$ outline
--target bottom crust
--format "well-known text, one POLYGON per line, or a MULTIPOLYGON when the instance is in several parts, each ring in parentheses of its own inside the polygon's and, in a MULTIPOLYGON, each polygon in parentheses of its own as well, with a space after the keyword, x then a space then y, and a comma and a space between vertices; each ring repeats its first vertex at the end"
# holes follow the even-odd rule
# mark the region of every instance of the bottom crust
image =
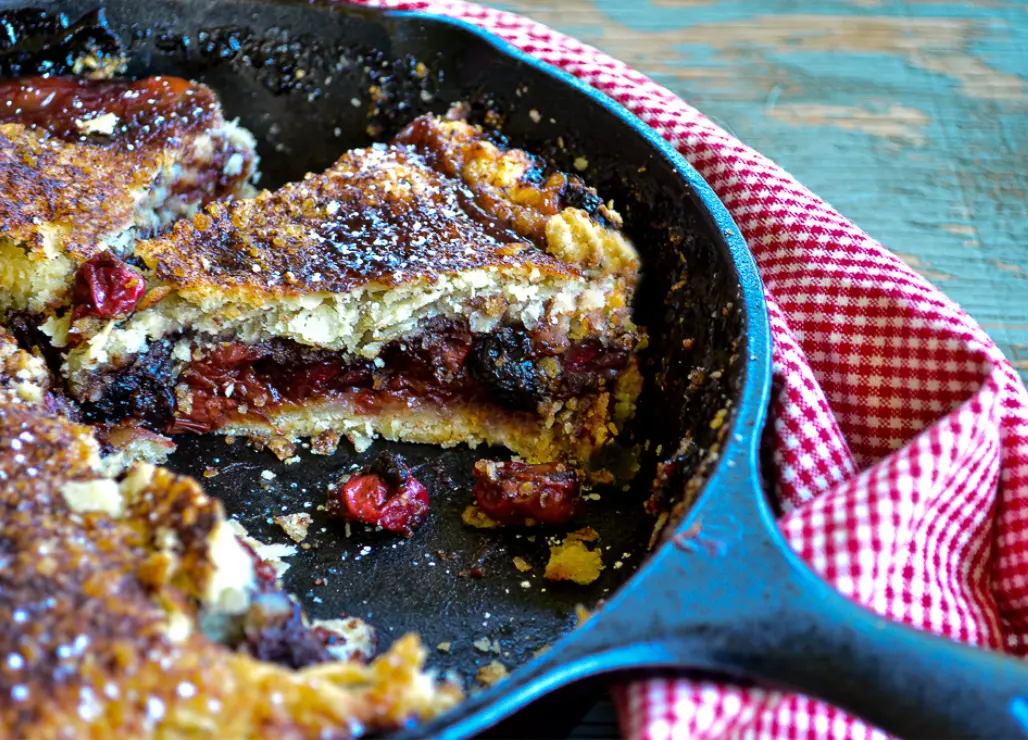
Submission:
POLYGON ((251 415, 230 420, 217 431, 223 434, 268 438, 281 436, 293 440, 334 432, 347 437, 359 452, 365 450, 374 438, 452 447, 462 443, 475 447, 481 444, 504 446, 530 463, 569 460, 585 466, 596 450, 616 435, 617 429, 609 420, 610 393, 605 393, 548 405, 541 415, 509 411, 492 404, 460 401, 439 402, 429 399, 377 403, 374 411, 368 412, 359 392, 308 402, 301 407, 286 407, 264 413, 264 419, 251 415))
POLYGON ((176 390, 176 419, 171 432, 190 430, 295 442, 302 438, 332 434, 347 437, 359 452, 367 448, 374 438, 451 447, 461 444, 502 446, 531 463, 567 462, 599 474, 596 453, 615 439, 622 425, 632 417, 643 382, 634 356, 607 388, 586 392, 571 398, 538 403, 534 410, 513 410, 480 395, 471 398, 444 392, 351 387, 317 394, 302 401, 277 400, 271 405, 263 401, 267 396, 247 396, 248 403, 237 402, 231 392, 234 382, 210 395, 210 387, 195 390, 189 383, 180 383, 176 390), (208 409, 199 415, 196 429, 191 421, 194 409, 208 409), (213 397, 218 405, 212 417, 208 403, 213 397), (232 395, 232 406, 222 405, 232 395))

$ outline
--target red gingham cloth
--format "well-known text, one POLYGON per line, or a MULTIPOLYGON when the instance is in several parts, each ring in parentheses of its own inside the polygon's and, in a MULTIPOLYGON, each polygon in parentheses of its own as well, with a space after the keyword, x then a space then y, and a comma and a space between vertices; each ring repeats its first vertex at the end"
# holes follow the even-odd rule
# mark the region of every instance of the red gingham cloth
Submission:
MULTIPOLYGON (((395 8, 430 11, 470 21, 596 87, 631 110, 670 141, 707 180, 731 212, 755 256, 766 287, 771 320, 775 385, 768 431, 775 469, 769 472, 785 514, 779 524, 796 551, 838 590, 888 617, 975 645, 1028 655, 1028 395, 1017 374, 983 330, 955 304, 767 158, 751 150, 666 89, 597 50, 516 15, 454 0, 361 0, 395 8)), ((615 690, 624 735, 629 738, 883 738, 884 733, 825 704, 798 695, 712 683, 660 679, 632 684, 615 690)))

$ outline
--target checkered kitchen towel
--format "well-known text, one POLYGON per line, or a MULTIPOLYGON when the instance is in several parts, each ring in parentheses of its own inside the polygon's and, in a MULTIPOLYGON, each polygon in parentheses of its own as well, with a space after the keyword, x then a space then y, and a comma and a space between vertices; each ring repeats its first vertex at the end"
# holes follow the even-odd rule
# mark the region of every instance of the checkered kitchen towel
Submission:
MULTIPOLYGON (((951 301, 771 161, 739 142, 670 92, 609 56, 522 17, 454 0, 362 0, 395 8, 435 12, 472 22, 607 93, 667 138, 702 174, 727 206, 756 257, 767 291, 774 345, 775 388, 768 431, 774 455, 774 491, 785 513, 779 526, 810 566, 845 594, 888 617, 978 646, 1028 655, 1028 394, 1013 369, 984 331, 951 301)), ((879 731, 823 703, 797 695, 711 683, 659 679, 633 684, 616 690, 624 734, 631 739, 754 737, 884 737, 879 731)))

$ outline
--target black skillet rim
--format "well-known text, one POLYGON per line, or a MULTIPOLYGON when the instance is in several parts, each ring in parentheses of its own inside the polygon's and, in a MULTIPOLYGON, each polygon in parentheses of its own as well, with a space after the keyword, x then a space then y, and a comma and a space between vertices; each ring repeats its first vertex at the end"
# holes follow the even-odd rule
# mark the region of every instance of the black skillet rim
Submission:
MULTIPOLYGON (((715 489, 729 461, 751 463, 753 469, 758 469, 754 436, 764 426, 771 387, 771 331, 764 287, 755 261, 739 228, 724 204, 700 173, 663 137, 628 109, 599 90, 558 67, 543 61, 469 21, 423 11, 385 10, 382 15, 387 20, 408 18, 452 25, 476 36, 496 49, 500 53, 532 67, 585 95, 630 126, 667 160, 682 177, 707 218, 712 231, 718 234, 727 246, 735 268, 739 292, 741 325, 745 346, 739 350, 745 357, 740 368, 741 383, 738 397, 733 399, 727 435, 716 464, 703 487, 700 499, 708 496, 710 490, 715 489)), ((760 496, 761 509, 766 515, 765 524, 775 531, 774 514, 765 496, 760 496)), ((335 7, 366 12, 375 8, 345 0, 331 3, 335 7)), ((686 531, 692 523, 687 515, 675 531, 686 531)), ((783 538, 780 543, 784 549, 790 550, 783 538)))
MULTIPOLYGON (((681 177, 711 229, 727 246, 736 273, 742 338, 739 393, 733 401, 724 442, 711 469, 701 470, 695 475, 707 477, 696 500, 673 532, 665 533, 673 537, 687 533, 696 521, 696 515, 731 479, 742 471, 749 477, 759 476, 759 439, 766 419, 771 390, 771 332, 764 287, 755 261, 739 228, 723 203, 700 173, 664 138, 633 113, 601 91, 558 67, 548 64, 488 31, 468 21, 423 11, 385 10, 381 16, 386 20, 412 19, 447 24, 460 29, 495 48, 497 53, 514 59, 574 89, 622 120, 644 139, 681 177)), ((800 562, 778 530, 770 501, 759 484, 746 487, 755 494, 753 503, 766 535, 777 549, 796 565, 800 562)), ((466 713, 453 712, 464 716, 459 736, 487 731, 499 719, 479 710, 469 719, 466 713)), ((652 553, 650 560, 611 596, 611 601, 597 612, 598 617, 633 583, 644 577, 654 554, 673 545, 666 542, 652 553)), ((504 694, 504 680, 466 701, 484 708, 504 694)), ((426 725, 412 729, 411 738, 446 728, 449 713, 426 725)), ((329 3, 337 7, 365 12, 378 9, 345 1, 329 3)), ((530 670, 536 659, 516 667, 513 675, 530 670)), ((555 643, 555 649, 570 637, 566 634, 555 643)), ((555 686, 564 682, 553 677, 555 686)))

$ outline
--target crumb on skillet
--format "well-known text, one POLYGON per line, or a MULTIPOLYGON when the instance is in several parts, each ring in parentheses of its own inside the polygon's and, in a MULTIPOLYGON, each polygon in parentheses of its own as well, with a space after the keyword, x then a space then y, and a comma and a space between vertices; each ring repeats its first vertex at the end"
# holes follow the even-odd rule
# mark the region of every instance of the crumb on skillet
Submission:
POLYGON ((481 685, 487 687, 491 686, 510 675, 507 667, 501 662, 497 660, 493 660, 488 664, 480 668, 476 673, 475 680, 481 685))
POLYGON ((308 535, 309 528, 312 522, 312 515, 302 512, 275 516, 273 519, 294 542, 299 543, 304 541, 308 535))
POLYGON ((470 527, 481 529, 494 529, 502 526, 500 523, 492 519, 475 504, 471 504, 466 507, 462 514, 462 520, 464 524, 470 527))
POLYGON ((562 543, 550 546, 550 557, 544 572, 544 578, 553 581, 571 581, 580 585, 587 585, 598 579, 604 567, 600 548, 590 549, 587 543, 592 543, 598 540, 598 534, 591 528, 587 527, 568 534, 562 543))

